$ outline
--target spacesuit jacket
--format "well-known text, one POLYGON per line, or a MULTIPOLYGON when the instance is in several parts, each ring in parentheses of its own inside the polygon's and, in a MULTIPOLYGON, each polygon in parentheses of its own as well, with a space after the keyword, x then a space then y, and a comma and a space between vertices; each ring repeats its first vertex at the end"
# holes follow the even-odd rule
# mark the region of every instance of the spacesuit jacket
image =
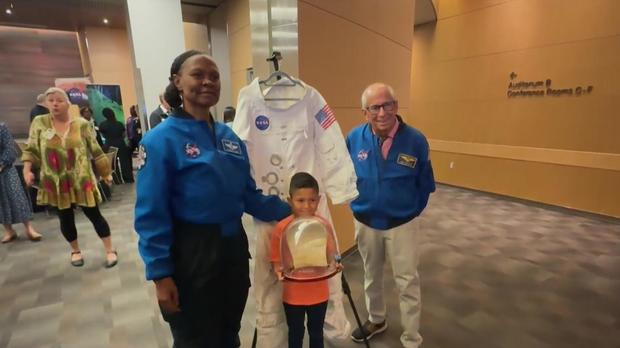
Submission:
POLYGON ((327 193, 334 204, 341 204, 355 198, 358 194, 355 184, 356 180, 354 169, 347 150, 343 135, 333 112, 319 93, 309 85, 305 85, 305 96, 289 108, 278 109, 267 105, 261 93, 258 78, 240 91, 236 116, 232 129, 246 144, 254 177, 258 187, 270 194, 278 194, 283 200, 287 197, 290 178, 297 172, 308 172, 317 179, 321 191, 327 193))

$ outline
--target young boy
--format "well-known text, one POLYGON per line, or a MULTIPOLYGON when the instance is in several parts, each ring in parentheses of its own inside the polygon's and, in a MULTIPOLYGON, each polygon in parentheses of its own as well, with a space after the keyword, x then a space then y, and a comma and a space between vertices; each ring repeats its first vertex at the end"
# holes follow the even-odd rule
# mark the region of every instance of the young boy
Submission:
POLYGON ((288 225, 294 218, 314 216, 318 206, 320 197, 318 183, 312 175, 304 172, 294 174, 291 180, 289 190, 290 196, 288 200, 293 214, 277 224, 271 238, 271 260, 279 279, 283 281, 283 304, 289 330, 288 335, 289 348, 301 348, 303 343, 305 316, 307 318, 310 348, 323 348, 323 327, 329 295, 328 280, 323 280, 308 282, 293 282, 284 280, 282 272, 280 246, 282 235, 288 225))

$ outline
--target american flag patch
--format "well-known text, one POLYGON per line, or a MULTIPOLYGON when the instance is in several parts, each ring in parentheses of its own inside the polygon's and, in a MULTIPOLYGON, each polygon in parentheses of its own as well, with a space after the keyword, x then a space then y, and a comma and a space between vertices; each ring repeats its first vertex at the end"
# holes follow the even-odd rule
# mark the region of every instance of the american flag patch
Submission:
POLYGON ((329 128, 336 120, 333 112, 327 104, 315 115, 315 118, 322 128, 325 129, 329 128))

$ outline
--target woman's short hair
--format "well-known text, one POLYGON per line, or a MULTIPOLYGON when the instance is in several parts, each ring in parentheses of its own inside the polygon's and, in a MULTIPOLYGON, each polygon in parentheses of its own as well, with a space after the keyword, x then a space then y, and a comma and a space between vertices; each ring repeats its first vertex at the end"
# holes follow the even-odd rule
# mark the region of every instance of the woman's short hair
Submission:
POLYGON ((130 108, 130 113, 131 117, 138 117, 137 109, 137 105, 132 105, 130 108))
POLYGON ((84 106, 80 107, 80 115, 82 115, 83 116, 85 112, 86 111, 88 110, 89 111, 91 115, 93 115, 93 111, 91 107, 89 106, 84 106))
POLYGON ((63 89, 56 87, 49 87, 44 93, 45 97, 46 97, 51 94, 59 94, 65 99, 68 104, 71 104, 71 102, 67 94, 63 89))

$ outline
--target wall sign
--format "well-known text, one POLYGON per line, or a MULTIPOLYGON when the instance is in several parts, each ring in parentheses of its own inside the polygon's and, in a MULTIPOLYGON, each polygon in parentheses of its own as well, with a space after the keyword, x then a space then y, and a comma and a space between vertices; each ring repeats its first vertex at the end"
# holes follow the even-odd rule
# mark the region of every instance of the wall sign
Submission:
POLYGON ((516 72, 512 72, 509 76, 510 80, 508 85, 507 96, 509 98, 524 97, 543 97, 547 96, 551 97, 570 96, 583 96, 591 94, 593 90, 593 85, 579 85, 574 87, 564 88, 557 88, 552 85, 552 81, 549 77, 545 80, 537 80, 533 81, 525 80, 518 80, 516 72))

